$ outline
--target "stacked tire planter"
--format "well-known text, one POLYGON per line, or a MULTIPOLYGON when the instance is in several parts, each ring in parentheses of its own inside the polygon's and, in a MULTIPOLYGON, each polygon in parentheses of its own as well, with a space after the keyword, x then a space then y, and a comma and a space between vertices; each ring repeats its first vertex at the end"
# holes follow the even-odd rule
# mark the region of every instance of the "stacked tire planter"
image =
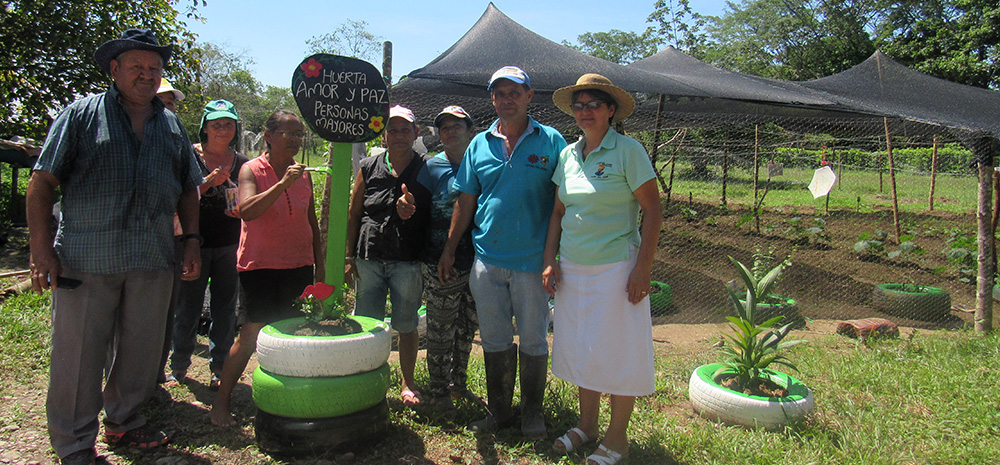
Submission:
POLYGON ((689 384, 689 397, 695 411, 705 418, 726 424, 774 431, 782 429, 785 425, 802 420, 815 407, 812 391, 800 381, 783 373, 770 376, 771 380, 789 391, 788 396, 778 398, 750 395, 729 389, 718 384, 713 376, 717 370, 725 365, 720 363, 699 366, 692 374, 689 384))
POLYGON ((253 399, 258 408, 255 424, 257 442, 261 450, 271 454, 293 456, 321 454, 348 446, 359 445, 379 439, 388 428, 389 414, 386 396, 390 379, 390 370, 387 364, 391 342, 388 325, 380 320, 358 316, 350 316, 363 327, 360 333, 341 336, 296 336, 293 332, 305 322, 305 318, 287 319, 265 326, 258 335, 257 350, 259 366, 253 373, 253 399))
POLYGON ((889 283, 875 286, 872 297, 872 305, 877 309, 890 315, 926 321, 935 321, 943 319, 950 313, 951 305, 950 295, 945 291, 936 287, 908 284, 889 283))

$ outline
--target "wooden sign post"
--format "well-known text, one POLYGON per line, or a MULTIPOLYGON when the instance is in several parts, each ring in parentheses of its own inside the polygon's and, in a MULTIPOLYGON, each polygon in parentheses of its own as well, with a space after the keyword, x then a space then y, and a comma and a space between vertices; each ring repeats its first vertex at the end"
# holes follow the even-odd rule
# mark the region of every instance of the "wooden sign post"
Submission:
POLYGON ((322 138, 331 142, 329 170, 328 174, 331 178, 326 257, 326 283, 339 289, 343 286, 348 212, 352 170, 352 144, 370 141, 380 135, 388 121, 389 99, 387 86, 380 73, 372 64, 355 58, 326 54, 316 54, 305 58, 293 73, 291 91, 307 125, 322 138))

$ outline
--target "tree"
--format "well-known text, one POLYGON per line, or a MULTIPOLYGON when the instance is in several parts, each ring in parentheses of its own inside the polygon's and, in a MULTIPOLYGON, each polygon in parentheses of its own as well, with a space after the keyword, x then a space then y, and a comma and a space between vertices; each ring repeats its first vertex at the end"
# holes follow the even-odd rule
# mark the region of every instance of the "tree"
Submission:
POLYGON ((0 40, 5 50, 0 56, 0 94, 8 100, 0 108, 0 135, 22 135, 40 139, 44 137, 54 115, 65 106, 81 96, 104 91, 111 81, 93 60, 93 52, 105 41, 119 37, 122 31, 130 27, 150 28, 162 44, 173 43, 175 47, 168 74, 182 78, 191 76, 194 63, 190 49, 195 38, 174 6, 189 2, 184 18, 199 19, 197 12, 198 0, 10 0, 0 6, 0 40))
POLYGON ((729 9, 723 16, 710 19, 706 27, 710 38, 704 58, 708 62, 739 72, 788 80, 807 80, 835 74, 861 62, 874 52, 875 47, 869 31, 873 30, 877 12, 873 0, 743 0, 739 3, 729 3, 729 9))
POLYGON ((652 28, 648 29, 640 35, 633 32, 627 32, 615 29, 606 32, 586 33, 579 35, 577 39, 580 45, 573 45, 564 40, 563 44, 587 54, 613 62, 621 64, 627 64, 655 54, 658 50, 658 46, 662 43, 660 39, 654 35, 652 28))
POLYGON ((706 18, 690 9, 689 0, 657 0, 654 4, 654 10, 647 18, 647 22, 657 24, 655 32, 663 42, 700 59, 703 54, 702 49, 706 42, 706 36, 702 31, 706 22, 706 18))
POLYGON ((877 30, 879 40, 883 42, 882 50, 893 58, 908 66, 943 79, 984 88, 1000 88, 1000 5, 994 0, 905 0, 892 2, 893 8, 886 7, 887 13, 877 30))
POLYGON ((367 31, 368 23, 365 21, 358 21, 346 19, 344 23, 333 32, 312 37, 305 42, 309 47, 308 52, 312 54, 317 53, 329 53, 359 58, 371 62, 380 61, 383 38, 367 31))

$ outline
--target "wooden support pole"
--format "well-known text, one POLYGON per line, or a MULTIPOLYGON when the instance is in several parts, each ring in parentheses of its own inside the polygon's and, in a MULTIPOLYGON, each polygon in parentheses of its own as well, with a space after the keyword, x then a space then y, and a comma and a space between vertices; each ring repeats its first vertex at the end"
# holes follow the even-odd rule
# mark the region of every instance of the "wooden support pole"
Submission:
POLYGON ((753 191, 753 196, 754 201, 753 205, 756 205, 758 194, 759 163, 759 123, 755 127, 755 134, 754 157, 754 164, 753 191))
POLYGON ((932 161, 931 170, 931 179, 929 197, 929 211, 934 211, 934 195, 936 180, 936 174, 938 150, 938 145, 939 139, 936 134, 933 139, 932 161))
POLYGON ((891 139, 889 129, 888 118, 884 118, 886 142, 891 188, 894 223, 897 244, 901 243, 900 236, 901 238, 898 203, 894 169, 894 162, 891 139))
POLYGON ((992 330, 993 318, 993 302, 992 291, 994 282, 995 266, 995 258, 993 254, 995 247, 992 210, 994 165, 992 147, 993 141, 987 138, 983 138, 974 142, 973 147, 973 154, 978 162, 979 172, 979 190, 977 216, 978 230, 977 246, 979 251, 976 296, 975 326, 976 332, 988 332, 992 330))

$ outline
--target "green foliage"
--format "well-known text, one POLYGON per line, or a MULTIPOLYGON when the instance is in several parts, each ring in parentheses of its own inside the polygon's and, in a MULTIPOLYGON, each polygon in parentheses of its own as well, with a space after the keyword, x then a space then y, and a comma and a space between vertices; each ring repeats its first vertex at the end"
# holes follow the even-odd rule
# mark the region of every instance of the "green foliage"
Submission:
POLYGON ((959 281, 966 283, 972 283, 976 279, 978 264, 978 244, 976 236, 967 234, 957 230, 950 232, 949 237, 946 241, 947 247, 941 251, 957 270, 959 277, 959 281))
POLYGON ((754 323, 757 309, 758 299, 769 294, 773 288, 785 264, 779 264, 759 279, 744 265, 729 256, 730 261, 735 265, 746 288, 746 297, 742 300, 735 290, 728 288, 730 299, 737 316, 728 316, 733 334, 724 335, 731 342, 719 348, 726 356, 725 366, 715 376, 725 371, 735 371, 737 384, 744 387, 749 385, 752 380, 763 379, 776 372, 769 367, 773 364, 781 365, 797 371, 796 367, 779 352, 785 349, 804 342, 800 340, 784 341, 791 329, 791 324, 775 327, 784 317, 776 316, 758 325, 754 323))
POLYGON ((165 75, 170 79, 191 82, 198 66, 191 50, 195 37, 186 27, 185 18, 200 20, 196 8, 203 3, 196 0, 155 0, 143 1, 121 0, 12 0, 0 7, 0 40, 4 51, 0 58, 0 94, 7 100, 0 108, 0 134, 16 134, 40 139, 44 137, 55 112, 82 96, 106 91, 111 81, 93 59, 93 53, 103 42, 120 37, 122 31, 131 27, 151 28, 161 44, 175 44, 174 53, 165 75), (180 14, 174 6, 187 5, 180 14))
POLYGON ((994 0, 949 0, 928 2, 923 0, 892 1, 892 8, 887 9, 885 20, 880 24, 876 32, 883 45, 882 50, 905 65, 937 77, 972 86, 995 89, 1000 87, 1000 5, 994 0))
POLYGON ((383 38, 368 31, 369 24, 362 20, 345 19, 344 23, 332 32, 311 37, 305 42, 309 47, 309 54, 322 53, 328 53, 359 58, 371 62, 379 61, 381 57, 383 38))
MULTIPOLYGON (((888 165, 887 157, 884 151, 868 151, 855 148, 845 149, 827 150, 827 160, 837 164, 841 163, 854 168, 887 169, 888 165)), ((956 143, 947 143, 938 148, 938 161, 937 171, 941 173, 953 173, 970 174, 973 157, 971 151, 956 143)), ((916 147, 912 148, 893 148, 894 164, 897 170, 904 169, 927 173, 931 172, 933 157, 933 147, 916 147)), ((781 163, 786 167, 801 166, 813 168, 824 152, 822 148, 806 148, 776 147, 774 151, 774 160, 781 163)))
POLYGON ((914 241, 915 236, 915 232, 911 231, 901 236, 899 248, 891 251, 887 246, 887 241, 888 233, 879 229, 877 229, 870 233, 862 233, 859 237, 859 241, 854 244, 853 248, 862 260, 871 259, 878 257, 882 258, 895 259, 904 254, 922 255, 926 252, 914 241))
POLYGON ((613 29, 606 32, 587 32, 576 37, 580 45, 573 45, 564 40, 563 44, 589 55, 620 64, 626 64, 643 59, 656 53, 663 41, 653 34, 652 28, 648 28, 641 34, 613 29))
POLYGON ((824 245, 828 246, 831 239, 829 235, 825 232, 826 224, 826 220, 820 217, 815 217, 808 223, 804 221, 801 217, 793 217, 785 221, 787 226, 784 232, 790 238, 793 245, 824 245))
POLYGON ((346 318, 351 312, 351 306, 345 303, 345 296, 350 292, 350 288, 346 283, 342 284, 341 292, 336 292, 336 287, 323 283, 317 283, 306 287, 302 294, 295 302, 296 306, 304 313, 307 320, 313 322, 321 320, 340 320, 346 318))
POLYGON ((706 42, 706 35, 702 32, 706 23, 706 18, 691 9, 689 0, 657 0, 654 4, 654 9, 647 18, 647 22, 658 25, 655 31, 667 45, 671 45, 680 50, 699 58, 703 56, 702 49, 706 42))
POLYGON ((680 212, 682 216, 686 221, 691 222, 697 220, 698 215, 697 211, 689 207, 685 206, 680 206, 680 212))

